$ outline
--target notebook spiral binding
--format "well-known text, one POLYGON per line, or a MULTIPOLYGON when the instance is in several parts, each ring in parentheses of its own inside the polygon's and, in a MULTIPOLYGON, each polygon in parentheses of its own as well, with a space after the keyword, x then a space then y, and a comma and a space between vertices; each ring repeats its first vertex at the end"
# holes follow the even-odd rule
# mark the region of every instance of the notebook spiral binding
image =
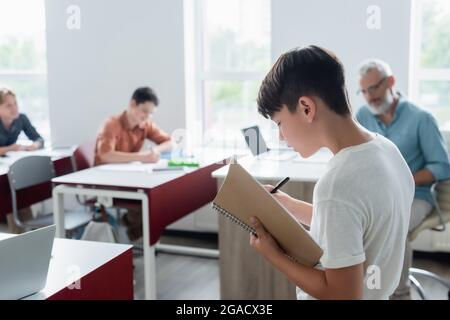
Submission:
POLYGON ((214 203, 213 204, 213 209, 217 211, 232 221, 240 226, 247 231, 251 233, 256 233, 254 229, 245 223, 241 220, 237 218, 224 209, 218 205, 214 203))
MULTIPOLYGON (((237 224, 250 233, 256 234, 255 230, 249 226, 241 220, 237 218, 224 209, 218 205, 214 203, 213 204, 212 208, 232 221, 237 224)), ((294 257, 287 254, 285 255, 292 260, 292 261, 297 262, 297 258, 296 260, 294 257)))

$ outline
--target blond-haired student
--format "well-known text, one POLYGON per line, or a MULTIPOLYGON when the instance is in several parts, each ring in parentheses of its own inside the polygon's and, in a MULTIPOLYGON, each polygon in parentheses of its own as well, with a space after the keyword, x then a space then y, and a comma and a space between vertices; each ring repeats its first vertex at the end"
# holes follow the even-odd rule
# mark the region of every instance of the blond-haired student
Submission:
POLYGON ((42 148, 44 144, 44 140, 31 123, 27 116, 19 111, 16 95, 11 89, 5 88, 0 88, 0 156, 10 151, 30 151, 42 148), (34 142, 30 145, 23 145, 17 144, 17 139, 23 131, 29 139, 34 142))
MULTIPOLYGON (((11 89, 4 87, 0 89, 0 155, 4 155, 8 152, 13 151, 31 151, 42 148, 44 144, 44 140, 31 123, 27 116, 19 111, 16 95, 11 89), (32 144, 26 145, 17 144, 17 140, 22 131, 32 142, 32 144)), ((21 233, 23 230, 16 225, 11 212, 7 216, 7 221, 10 233, 21 233)), ((26 220, 32 217, 31 210, 28 206, 27 208, 20 209, 18 213, 21 220, 26 220)))

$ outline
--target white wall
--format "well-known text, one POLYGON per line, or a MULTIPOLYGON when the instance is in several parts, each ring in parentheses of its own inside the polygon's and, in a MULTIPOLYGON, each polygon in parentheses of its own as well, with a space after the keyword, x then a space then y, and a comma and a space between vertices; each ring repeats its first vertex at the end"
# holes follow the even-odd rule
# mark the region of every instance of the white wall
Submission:
MULTIPOLYGON (((99 125, 107 116, 118 113, 126 106, 132 92, 137 86, 148 85, 156 90, 162 102, 154 119, 167 131, 185 127, 186 114, 185 110, 183 0, 132 0, 128 1, 88 0, 46 0, 48 67, 50 117, 53 144, 58 146, 80 143, 95 137, 99 125), (77 4, 81 11, 81 30, 70 30, 65 26, 70 15, 66 12, 68 6, 77 4)), ((363 59, 374 56, 388 61, 392 66, 398 81, 398 88, 407 94, 408 80, 410 17, 411 5, 409 0, 357 0, 315 0, 272 0, 272 56, 274 61, 283 52, 293 47, 311 44, 317 44, 333 50, 342 60, 346 68, 348 88, 353 107, 357 109, 363 102, 362 98, 356 96, 357 84, 357 66, 363 59), (369 30, 366 25, 369 15, 366 11, 371 4, 381 8, 381 30, 369 30)))
POLYGON ((46 0, 49 97, 52 144, 58 146, 75 144, 94 139, 99 126, 107 116, 117 114, 127 105, 133 91, 136 87, 146 85, 154 88, 161 100, 154 118, 162 128, 169 132, 177 128, 185 128, 185 109, 183 31, 183 0, 135 0, 121 1, 99 0, 46 0), (67 8, 71 5, 79 6, 81 14, 81 30, 69 30, 66 25, 68 17, 67 8))
POLYGON ((333 50, 343 62, 346 69, 346 78, 350 99, 354 110, 358 109, 363 102, 362 97, 355 95, 358 88, 357 69, 360 62, 366 58, 377 57, 387 61, 392 67, 398 81, 398 88, 407 95, 409 74, 408 70, 409 64, 410 28, 411 6, 410 0, 336 0, 272 0, 272 57, 274 61, 278 58, 280 54, 294 47, 315 44, 333 50), (380 8, 381 26, 380 30, 370 30, 366 24, 367 20, 371 15, 366 12, 370 5, 376 5, 380 8))

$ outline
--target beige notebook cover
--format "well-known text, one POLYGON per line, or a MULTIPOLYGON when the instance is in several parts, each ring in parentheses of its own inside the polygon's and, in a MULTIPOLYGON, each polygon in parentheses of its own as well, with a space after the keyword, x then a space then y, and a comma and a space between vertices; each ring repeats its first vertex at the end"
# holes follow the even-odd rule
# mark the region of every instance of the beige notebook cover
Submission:
POLYGON ((256 216, 288 255, 299 263, 308 266, 315 266, 322 255, 322 250, 297 220, 257 181, 240 165, 236 164, 230 164, 229 170, 224 182, 213 202, 213 208, 223 214, 236 223, 251 233, 253 230, 249 225, 249 217, 256 216))

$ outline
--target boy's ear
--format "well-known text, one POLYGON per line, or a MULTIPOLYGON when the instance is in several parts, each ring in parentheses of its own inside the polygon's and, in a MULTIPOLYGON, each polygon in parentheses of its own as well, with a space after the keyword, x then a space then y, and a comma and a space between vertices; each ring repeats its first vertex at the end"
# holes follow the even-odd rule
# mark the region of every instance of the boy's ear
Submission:
POLYGON ((310 98, 306 96, 303 96, 299 98, 298 105, 298 110, 305 118, 308 123, 312 123, 313 120, 317 111, 317 107, 314 101, 310 98))

